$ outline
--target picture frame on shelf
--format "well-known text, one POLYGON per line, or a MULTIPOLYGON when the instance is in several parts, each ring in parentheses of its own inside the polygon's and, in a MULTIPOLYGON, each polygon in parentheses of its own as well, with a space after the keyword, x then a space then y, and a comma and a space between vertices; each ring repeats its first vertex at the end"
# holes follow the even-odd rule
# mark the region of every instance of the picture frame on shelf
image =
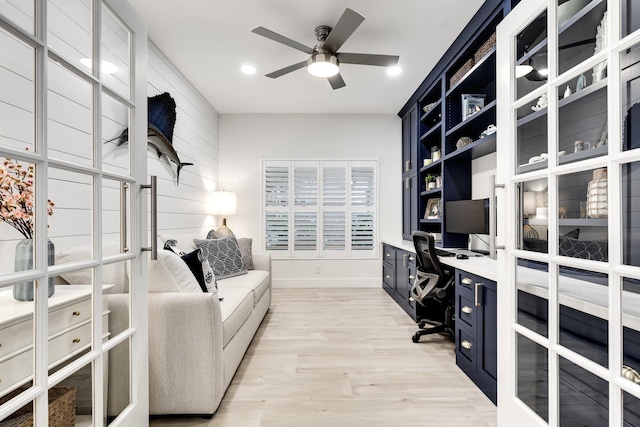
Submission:
POLYGON ((475 114, 482 110, 485 105, 486 95, 482 94, 461 94, 462 102, 462 121, 464 121, 475 114))
POLYGON ((439 198, 432 198, 427 201, 427 205, 424 216, 425 219, 441 219, 441 207, 440 203, 441 199, 439 198))

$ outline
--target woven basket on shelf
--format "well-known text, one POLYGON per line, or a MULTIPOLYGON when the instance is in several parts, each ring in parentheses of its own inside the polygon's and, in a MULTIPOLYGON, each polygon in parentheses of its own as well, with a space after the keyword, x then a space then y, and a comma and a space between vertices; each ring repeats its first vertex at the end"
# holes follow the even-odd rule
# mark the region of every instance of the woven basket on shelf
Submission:
POLYGON ((608 188, 607 168, 601 168, 593 171, 593 179, 588 183, 587 194, 587 218, 608 218, 608 188))
POLYGON ((465 74, 472 69, 475 64, 474 58, 469 58, 460 68, 460 69, 453 74, 450 79, 450 87, 454 86, 458 81, 460 81, 465 74))
POLYGON ((483 44, 476 52, 474 56, 475 63, 479 63, 496 45, 496 33, 494 32, 483 44))
MULTIPOLYGON (((75 424, 75 411, 76 391, 76 387, 54 387, 49 390, 48 397, 49 427, 73 427, 75 424)), ((33 427, 34 423, 33 418, 33 408, 32 401, 15 412, 8 418, 0 422, 0 427, 33 427)), ((22 388, 10 393, 0 398, 0 405, 6 402, 26 389, 22 388)))

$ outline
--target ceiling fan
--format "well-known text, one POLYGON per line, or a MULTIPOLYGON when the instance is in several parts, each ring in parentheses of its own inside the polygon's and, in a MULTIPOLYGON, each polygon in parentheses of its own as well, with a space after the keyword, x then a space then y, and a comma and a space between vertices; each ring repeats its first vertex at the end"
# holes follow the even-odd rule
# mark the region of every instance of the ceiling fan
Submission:
POLYGON ((306 67, 311 74, 320 77, 326 77, 334 90, 347 86, 338 70, 340 63, 381 66, 393 66, 397 64, 400 56, 337 52, 340 48, 366 18, 355 11, 347 8, 337 23, 334 28, 324 25, 319 26, 315 28, 315 33, 318 43, 312 48, 260 26, 254 28, 252 32, 306 53, 312 55, 306 60, 275 71, 265 76, 272 78, 277 78, 299 69, 306 67))

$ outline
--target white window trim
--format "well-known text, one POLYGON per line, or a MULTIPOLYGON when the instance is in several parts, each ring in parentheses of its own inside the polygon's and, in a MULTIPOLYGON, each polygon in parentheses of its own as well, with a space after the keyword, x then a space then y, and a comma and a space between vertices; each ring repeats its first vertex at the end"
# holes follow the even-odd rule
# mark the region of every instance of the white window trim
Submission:
MULTIPOLYGON (((377 259, 380 245, 379 230, 380 213, 379 208, 379 159, 304 159, 260 158, 261 214, 262 250, 270 253, 273 259, 377 259), (373 166, 374 172, 374 207, 365 210, 373 212, 374 216, 372 250, 351 250, 351 214, 360 210, 351 206, 351 186, 347 186, 347 197, 345 209, 346 247, 344 251, 323 249, 323 212, 329 209, 322 206, 322 191, 323 167, 346 164, 347 182, 350 182, 352 167, 365 164, 373 166), (307 207, 303 209, 298 208, 297 211, 310 211, 317 212, 318 223, 317 246, 315 250, 294 250, 294 240, 293 225, 295 208, 291 202, 286 208, 277 208, 267 209, 266 202, 266 183, 264 179, 267 165, 272 166, 284 166, 289 168, 289 183, 290 191, 293 192, 294 168, 295 163, 301 165, 305 163, 318 168, 318 202, 314 209, 307 207), (270 250, 266 248, 267 241, 266 216, 269 211, 287 212, 289 225, 288 250, 270 250)), ((292 192, 288 198, 293 199, 292 192)))

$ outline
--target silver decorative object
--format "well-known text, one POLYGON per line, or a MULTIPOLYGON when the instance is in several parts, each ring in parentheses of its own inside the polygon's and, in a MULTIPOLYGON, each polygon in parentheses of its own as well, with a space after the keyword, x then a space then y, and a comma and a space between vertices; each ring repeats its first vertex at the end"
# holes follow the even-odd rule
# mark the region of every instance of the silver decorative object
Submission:
POLYGON ((456 148, 459 149, 460 149, 473 142, 473 141, 471 138, 467 137, 462 137, 458 139, 456 143, 456 148))

